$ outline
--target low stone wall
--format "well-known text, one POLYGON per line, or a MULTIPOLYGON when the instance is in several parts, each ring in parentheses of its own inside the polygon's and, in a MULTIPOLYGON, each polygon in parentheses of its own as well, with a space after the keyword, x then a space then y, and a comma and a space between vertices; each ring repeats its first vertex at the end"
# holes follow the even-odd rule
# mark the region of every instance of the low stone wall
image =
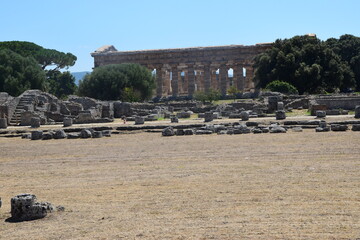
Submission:
POLYGON ((320 105, 326 105, 327 109, 337 109, 354 110, 356 106, 356 105, 360 105, 360 96, 321 96, 314 98, 315 102, 320 105))

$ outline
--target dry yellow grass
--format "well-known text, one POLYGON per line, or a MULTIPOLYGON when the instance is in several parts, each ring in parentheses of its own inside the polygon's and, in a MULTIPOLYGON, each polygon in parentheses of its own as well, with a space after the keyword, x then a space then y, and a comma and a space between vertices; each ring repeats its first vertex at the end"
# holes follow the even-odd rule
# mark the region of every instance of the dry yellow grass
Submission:
POLYGON ((145 133, 112 136, 112 138, 38 141, 0 138, 0 195, 4 202, 0 212, 0 239, 7 239, 291 239, 360 239, 360 134, 356 132, 334 133, 315 133, 312 129, 301 133, 272 134, 222 135, 169 137, 161 137, 159 133, 145 133), (54 213, 43 219, 18 223, 4 222, 10 215, 10 197, 24 192, 36 194, 39 200, 65 206, 65 212, 54 213))

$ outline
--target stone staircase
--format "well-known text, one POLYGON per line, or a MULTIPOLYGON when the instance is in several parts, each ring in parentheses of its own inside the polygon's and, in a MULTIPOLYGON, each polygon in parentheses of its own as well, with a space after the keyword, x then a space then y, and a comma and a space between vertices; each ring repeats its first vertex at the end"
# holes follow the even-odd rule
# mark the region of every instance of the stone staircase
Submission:
POLYGON ((32 94, 22 94, 24 95, 20 96, 20 100, 12 116, 10 121, 10 125, 19 125, 21 120, 21 115, 23 111, 29 110, 28 107, 29 105, 33 106, 36 96, 32 94))

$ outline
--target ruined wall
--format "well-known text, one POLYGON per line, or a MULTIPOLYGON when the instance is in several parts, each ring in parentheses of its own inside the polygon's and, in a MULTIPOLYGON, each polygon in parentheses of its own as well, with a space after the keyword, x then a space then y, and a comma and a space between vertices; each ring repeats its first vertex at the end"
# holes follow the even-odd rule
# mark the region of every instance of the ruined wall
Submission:
POLYGON ((339 109, 350 110, 354 110, 357 105, 360 105, 360 96, 333 96, 329 95, 331 96, 320 96, 315 98, 316 103, 322 105, 326 105, 327 109, 339 109))

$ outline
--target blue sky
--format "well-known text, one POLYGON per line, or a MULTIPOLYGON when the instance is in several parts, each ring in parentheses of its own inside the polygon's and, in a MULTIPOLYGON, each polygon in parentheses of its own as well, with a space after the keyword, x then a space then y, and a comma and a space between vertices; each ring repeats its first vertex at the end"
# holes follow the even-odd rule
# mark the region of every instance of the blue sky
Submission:
POLYGON ((360 36, 360 0, 220 0, 183 0, 179 1, 163 0, 129 0, 125 1, 121 0, 63 0, 59 1, 33 0, 2 0, 0 14, 1 29, 0 34, 0 41, 7 41, 16 40, 33 42, 44 47, 72 53, 78 57, 77 63, 68 70, 73 72, 82 71, 90 71, 93 66, 93 59, 89 53, 104 45, 114 45, 119 51, 126 50, 154 49, 199 46, 210 46, 236 44, 250 45, 263 42, 271 42, 279 38, 287 38, 308 33, 316 33, 319 38, 324 40, 330 37, 338 37, 345 33, 360 36))

